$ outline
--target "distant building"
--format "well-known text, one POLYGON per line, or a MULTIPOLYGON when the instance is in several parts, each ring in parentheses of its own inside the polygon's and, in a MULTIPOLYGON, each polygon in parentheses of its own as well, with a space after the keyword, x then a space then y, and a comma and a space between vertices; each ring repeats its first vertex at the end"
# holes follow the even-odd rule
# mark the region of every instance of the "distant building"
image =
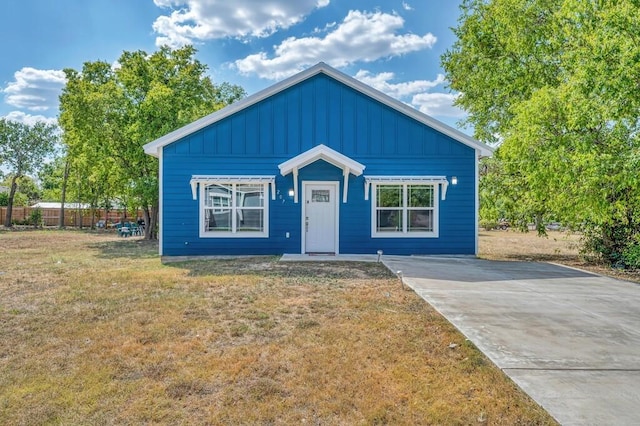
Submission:
MULTIPOLYGON (((53 209, 61 209, 61 202, 40 202, 31 206, 32 208, 53 209)), ((91 208, 89 204, 75 203, 65 203, 65 209, 89 209, 91 208)))

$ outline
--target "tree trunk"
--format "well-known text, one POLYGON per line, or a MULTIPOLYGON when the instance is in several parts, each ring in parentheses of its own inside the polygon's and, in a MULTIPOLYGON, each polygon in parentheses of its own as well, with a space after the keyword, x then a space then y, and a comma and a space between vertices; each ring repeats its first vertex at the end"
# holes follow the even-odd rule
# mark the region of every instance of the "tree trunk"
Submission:
POLYGON ((91 230, 95 230, 95 219, 96 209, 95 204, 92 204, 90 208, 90 228, 91 230))
POLYGON ((98 202, 98 198, 97 196, 92 199, 90 207, 90 216, 91 214, 90 221, 90 228, 91 230, 95 230, 96 221, 95 221, 98 202))
POLYGON ((109 200, 105 199, 104 204, 104 229, 106 230, 108 229, 109 219, 109 209, 110 203, 109 205, 109 200))
POLYGON ((5 219, 5 224, 4 222, 5 227, 12 227, 12 218, 13 204, 15 195, 17 188, 17 180, 19 176, 17 174, 12 177, 9 196, 8 201, 5 219))
POLYGON ((145 239, 149 240, 153 240, 158 239, 158 209, 155 205, 150 208, 146 206, 143 209, 145 221, 145 239))
POLYGON ((144 232, 144 236, 146 240, 151 239, 150 236, 150 214, 149 209, 146 205, 142 208, 143 212, 143 217, 145 225, 144 232))
POLYGON ((153 205, 151 209, 151 239, 156 240, 160 237, 158 235, 159 229, 159 210, 157 205, 153 205))
POLYGON ((66 195, 67 185, 69 174, 70 164, 68 158, 65 163, 65 166, 61 191, 61 204, 60 211, 59 215, 58 228, 63 229, 65 226, 65 209, 66 195))
POLYGON ((79 217, 79 221, 78 225, 80 230, 84 229, 83 228, 83 218, 81 208, 81 199, 79 196, 77 200, 76 213, 78 219, 79 217))

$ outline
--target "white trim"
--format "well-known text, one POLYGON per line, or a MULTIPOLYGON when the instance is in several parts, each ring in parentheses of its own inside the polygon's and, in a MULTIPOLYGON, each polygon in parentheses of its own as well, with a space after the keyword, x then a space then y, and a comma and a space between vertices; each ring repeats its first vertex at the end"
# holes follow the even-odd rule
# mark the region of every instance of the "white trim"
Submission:
MULTIPOLYGON (((306 209, 306 185, 319 185, 334 186, 335 190, 335 194, 339 194, 339 189, 340 183, 337 181, 302 181, 301 226, 301 254, 306 254, 306 231, 305 227, 306 209)), ((334 249, 335 254, 338 255, 340 243, 339 242, 339 210, 340 202, 334 202, 335 206, 335 226, 334 249)))
POLYGON ((432 180, 428 181, 418 179, 414 180, 409 180, 390 179, 386 180, 378 180, 370 182, 372 184, 371 219, 371 238, 439 238, 439 226, 440 202, 438 194, 441 182, 432 180), (411 232, 405 231, 408 221, 408 214, 409 210, 407 200, 407 192, 406 187, 411 184, 421 184, 432 185, 434 189, 433 200, 433 232, 411 232), (377 232, 377 219, 376 215, 377 207, 377 194, 375 188, 379 184, 390 185, 396 184, 403 186, 403 205, 401 209, 403 217, 403 230, 396 232, 377 232))
POLYGON ((391 184, 403 184, 407 183, 424 184, 432 184, 441 188, 441 199, 442 201, 446 200, 446 195, 449 183, 446 176, 365 176, 365 200, 369 200, 370 184, 384 183, 391 184))
POLYGON ((320 159, 324 160, 333 165, 341 169, 347 168, 352 173, 356 176, 360 176, 366 167, 358 162, 330 148, 323 144, 320 144, 278 165, 280 171, 283 176, 292 172, 294 168, 300 169, 320 159))
POLYGON ((420 122, 476 150, 480 156, 490 156, 493 152, 493 148, 421 112, 416 109, 385 94, 335 69, 322 62, 263 90, 230 105, 163 136, 143 146, 145 153, 158 157, 163 147, 250 106, 289 88, 318 74, 322 73, 344 84, 361 93, 374 99, 395 110, 420 122))
POLYGON ((294 199, 294 203, 298 203, 299 199, 298 180, 298 169, 297 167, 293 169, 293 181, 294 199))
POLYGON ((349 174, 354 174, 354 176, 360 176, 363 172, 366 166, 322 144, 320 144, 278 165, 281 175, 285 176, 290 173, 293 173, 294 183, 294 203, 298 203, 298 186, 297 184, 298 170, 320 159, 329 163, 343 171, 344 182, 342 202, 346 204, 347 200, 349 178, 349 174))
MULTIPOLYGON (((158 153, 159 163, 159 189, 158 212, 158 228, 159 250, 159 255, 162 256, 163 254, 163 228, 163 189, 163 152, 162 150, 158 153)), ((149 220, 151 221, 151 217, 149 220)))
MULTIPOLYGON (((199 238, 269 238, 269 224, 270 220, 269 213, 269 207, 270 203, 267 195, 272 178, 255 176, 251 177, 236 177, 232 180, 224 180, 225 176, 193 176, 191 183, 195 180, 199 187, 198 217, 199 225, 199 238), (262 209, 256 208, 252 210, 263 210, 263 231, 236 232, 237 222, 236 215, 235 196, 231 197, 232 227, 233 231, 227 232, 205 231, 205 225, 204 214, 205 210, 204 201, 205 196, 204 192, 207 185, 214 184, 224 184, 224 183, 233 185, 250 183, 251 184, 257 183, 262 185, 265 196, 262 209)), ((275 190, 274 185, 271 185, 272 193, 275 194, 275 190)), ((225 177, 228 179, 232 177, 225 177)))
POLYGON ((197 187, 199 183, 202 188, 203 183, 205 185, 220 183, 266 183, 270 185, 271 191, 271 199, 276 200, 275 176, 268 176, 238 175, 229 176, 225 175, 192 175, 190 182, 193 200, 197 200, 197 187))
POLYGON ((346 167, 345 167, 343 170, 343 203, 347 203, 348 192, 348 188, 350 169, 346 167))

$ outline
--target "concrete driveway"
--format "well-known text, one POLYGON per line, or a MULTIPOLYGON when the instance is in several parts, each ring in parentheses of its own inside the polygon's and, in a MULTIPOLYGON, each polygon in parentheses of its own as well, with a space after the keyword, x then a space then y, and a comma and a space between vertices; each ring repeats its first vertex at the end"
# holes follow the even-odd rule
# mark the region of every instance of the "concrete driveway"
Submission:
POLYGON ((383 262, 393 271, 402 271, 404 281, 452 323, 516 383, 563 425, 640 425, 640 285, 604 277, 565 267, 544 263, 487 261, 473 258, 401 257, 388 256, 383 262))

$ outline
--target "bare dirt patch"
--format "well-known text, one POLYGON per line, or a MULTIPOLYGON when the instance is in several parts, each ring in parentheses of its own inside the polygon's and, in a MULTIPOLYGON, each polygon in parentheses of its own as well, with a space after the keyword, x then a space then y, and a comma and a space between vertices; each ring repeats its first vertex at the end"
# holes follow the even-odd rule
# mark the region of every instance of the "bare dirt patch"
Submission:
POLYGON ((161 264, 154 244, 137 239, 120 239, 112 235, 77 232, 0 232, 0 424, 510 424, 554 424, 552 420, 446 321, 413 292, 407 291, 380 265, 374 263, 286 264, 263 258, 161 264))

